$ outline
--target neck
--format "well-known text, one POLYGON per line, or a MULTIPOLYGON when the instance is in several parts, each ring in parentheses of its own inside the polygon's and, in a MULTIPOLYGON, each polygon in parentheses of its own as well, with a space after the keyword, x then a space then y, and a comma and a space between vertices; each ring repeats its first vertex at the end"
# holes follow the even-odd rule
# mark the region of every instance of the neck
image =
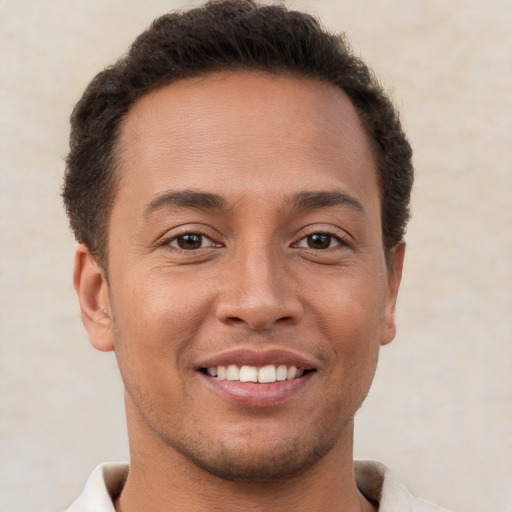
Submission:
POLYGON ((298 476, 270 482, 233 482, 212 475, 196 465, 152 433, 143 422, 132 423, 128 414, 131 462, 129 474, 123 490, 115 505, 117 512, 131 512, 146 510, 171 512, 186 510, 190 512, 208 511, 237 512, 247 511, 262 512, 271 510, 301 512, 329 511, 358 512, 376 512, 376 508, 371 505, 358 490, 355 481, 352 454, 353 432, 353 421, 349 422, 335 446, 318 462, 298 476))

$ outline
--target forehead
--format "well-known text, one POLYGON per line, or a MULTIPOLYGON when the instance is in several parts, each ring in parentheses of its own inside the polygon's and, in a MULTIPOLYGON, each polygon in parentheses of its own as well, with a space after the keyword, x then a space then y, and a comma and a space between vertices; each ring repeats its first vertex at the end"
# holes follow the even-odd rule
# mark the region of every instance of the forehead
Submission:
POLYGON ((207 188, 209 192, 225 195, 249 187, 253 196, 259 193, 266 195, 270 179, 275 189, 283 193, 317 189, 340 188, 340 177, 351 194, 358 196, 369 188, 376 189, 375 162, 369 141, 355 108, 343 92, 332 85, 315 80, 250 71, 217 73, 180 81, 147 94, 133 105, 123 123, 119 143, 121 190, 128 188, 134 191, 133 202, 142 195, 153 196, 166 189, 186 189, 207 188))

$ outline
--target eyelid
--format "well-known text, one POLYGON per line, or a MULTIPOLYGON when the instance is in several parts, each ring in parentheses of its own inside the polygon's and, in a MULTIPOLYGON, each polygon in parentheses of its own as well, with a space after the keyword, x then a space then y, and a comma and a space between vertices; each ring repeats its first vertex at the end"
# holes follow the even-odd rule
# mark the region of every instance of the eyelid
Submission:
POLYGON ((202 247, 195 250, 196 251, 213 247, 222 247, 225 245, 217 240, 220 236, 211 235, 212 229, 209 229, 200 225, 188 225, 178 226, 166 232, 165 235, 161 236, 156 245, 170 248, 174 250, 185 252, 193 252, 194 250, 188 250, 172 245, 171 243, 181 237, 194 234, 202 237, 212 242, 212 244, 208 247, 202 247))
POLYGON ((343 247, 347 245, 345 240, 341 237, 327 232, 316 232, 307 235, 301 238, 295 245, 298 247, 307 248, 305 249, 314 250, 325 251, 330 249, 334 249, 337 247, 343 247), (306 241, 306 244, 308 238, 315 235, 323 235, 331 238, 330 246, 324 249, 316 249, 312 247, 304 246, 301 245, 302 242, 306 241), (334 240, 338 243, 335 247, 331 246, 332 240, 334 240))
MULTIPOLYGON (((300 230, 295 238, 296 242, 290 244, 295 247, 299 247, 299 243, 311 236, 319 234, 330 236, 337 240, 339 243, 338 247, 346 247, 351 245, 351 236, 346 231, 334 226, 316 225, 311 225, 305 227, 300 230)), ((327 249, 316 249, 305 247, 301 247, 315 251, 324 251, 336 249, 336 247, 330 247, 327 249)))
POLYGON ((177 235, 167 240, 167 245, 172 247, 178 250, 189 251, 198 250, 207 248, 212 247, 219 247, 220 245, 214 241, 208 236, 204 234, 197 232, 190 232, 177 235), (202 245, 196 249, 190 248, 192 249, 184 249, 177 244, 178 239, 188 235, 196 235, 202 238, 203 243, 206 239, 211 243, 206 246, 202 245), (172 244, 176 241, 176 245, 172 244))

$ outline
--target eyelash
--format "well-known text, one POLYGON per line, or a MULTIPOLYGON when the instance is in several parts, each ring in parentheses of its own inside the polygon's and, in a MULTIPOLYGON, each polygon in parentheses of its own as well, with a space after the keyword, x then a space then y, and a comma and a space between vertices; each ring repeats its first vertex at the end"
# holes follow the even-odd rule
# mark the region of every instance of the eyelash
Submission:
POLYGON ((323 231, 319 231, 307 235, 301 238, 294 246, 298 247, 302 247, 310 250, 317 251, 321 251, 332 250, 338 248, 347 246, 348 244, 345 237, 341 236, 331 233, 323 231), (303 242, 308 243, 314 237, 326 237, 329 243, 327 247, 321 248, 317 248, 306 246, 306 247, 299 245, 303 242), (337 247, 333 247, 330 245, 334 242, 337 242, 337 247))
POLYGON ((199 231, 190 231, 181 233, 163 241, 162 245, 169 246, 179 251, 190 252, 197 250, 213 247, 222 247, 222 245, 216 242, 209 236, 199 231), (195 237, 199 238, 200 247, 189 248, 179 247, 179 241, 183 240, 187 237, 195 237), (204 247, 202 246, 205 241, 208 241, 212 244, 208 247, 204 247), (176 243, 176 245, 172 244, 176 243))
MULTIPOLYGON (((188 232, 181 233, 163 241, 162 245, 169 247, 171 247, 176 250, 186 252, 193 252, 197 250, 222 247, 222 244, 216 242, 209 236, 199 231, 186 231, 188 232), (179 246, 179 241, 183 240, 187 237, 194 237, 198 237, 200 246, 198 247, 187 248, 179 246), (207 248, 202 244, 209 240, 210 244, 207 248)), ((292 247, 308 249, 314 251, 325 251, 347 246, 348 244, 345 237, 324 231, 317 231, 309 234, 303 237, 297 242, 291 245, 292 247), (313 237, 326 237, 329 245, 326 247, 318 248, 300 245, 303 243, 309 244, 313 237), (334 247, 332 245, 334 241, 338 245, 334 247)))

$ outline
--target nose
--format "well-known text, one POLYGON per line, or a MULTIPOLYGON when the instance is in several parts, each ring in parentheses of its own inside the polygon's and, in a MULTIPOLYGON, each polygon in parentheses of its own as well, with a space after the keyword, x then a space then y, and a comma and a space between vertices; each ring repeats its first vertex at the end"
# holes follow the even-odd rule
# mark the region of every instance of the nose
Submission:
POLYGON ((298 295, 296 284, 286 267, 285 258, 263 248, 256 249, 253 245, 248 251, 241 251, 230 263, 222 285, 216 310, 217 318, 222 322, 227 324, 244 326, 254 331, 262 331, 270 329, 278 325, 293 325, 299 323, 303 316, 303 306, 298 295))

